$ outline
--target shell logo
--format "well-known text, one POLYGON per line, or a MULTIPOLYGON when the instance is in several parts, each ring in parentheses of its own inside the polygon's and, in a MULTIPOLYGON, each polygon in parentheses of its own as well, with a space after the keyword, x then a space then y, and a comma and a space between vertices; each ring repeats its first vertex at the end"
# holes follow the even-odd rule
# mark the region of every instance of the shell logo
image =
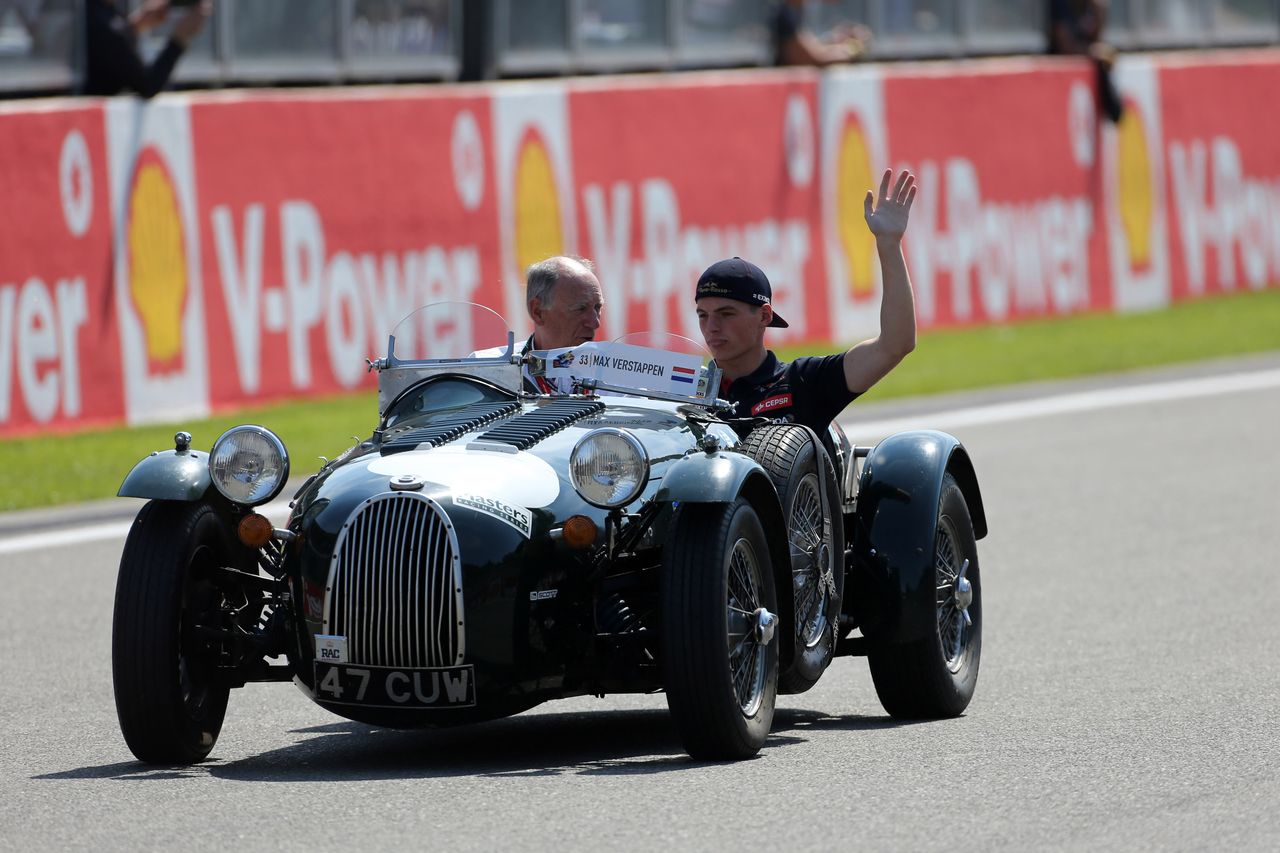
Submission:
POLYGON ((1126 99, 1124 113, 1117 127, 1117 206, 1126 241, 1129 263, 1134 270, 1144 270, 1151 263, 1151 238, 1154 204, 1145 120, 1133 100, 1126 99))
POLYGON ((874 285, 873 261, 875 250, 874 238, 865 225, 863 200, 866 189, 875 185, 865 133, 857 118, 851 113, 846 116, 836 153, 836 219, 840 243, 844 252, 851 290, 855 300, 872 296, 874 285))
POLYGON ((129 290, 135 310, 143 326, 148 359, 153 368, 177 368, 182 352, 182 312, 189 284, 183 225, 172 177, 163 160, 154 148, 146 148, 139 154, 129 197, 127 247, 130 275, 129 290))
POLYGON ((519 144, 514 177, 515 182, 514 227, 515 257, 518 269, 522 270, 550 256, 563 254, 564 249, 560 205, 557 193, 554 169, 544 140, 536 130, 529 128, 519 144))

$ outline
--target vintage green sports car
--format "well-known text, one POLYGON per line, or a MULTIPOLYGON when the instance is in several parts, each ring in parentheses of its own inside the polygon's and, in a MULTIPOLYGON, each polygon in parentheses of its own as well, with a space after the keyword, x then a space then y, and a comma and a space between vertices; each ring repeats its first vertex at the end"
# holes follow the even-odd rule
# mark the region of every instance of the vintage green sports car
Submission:
POLYGON ((866 654, 881 704, 894 717, 937 718, 961 714, 974 692, 981 649, 982 608, 976 543, 987 531, 971 458, 955 437, 933 430, 898 433, 869 448, 852 447, 837 426, 821 437, 801 425, 740 418, 717 395, 719 371, 691 348, 594 341, 572 350, 524 353, 504 322, 499 353, 464 358, 480 337, 477 306, 438 304, 413 313, 392 332, 386 356, 377 360, 380 413, 371 435, 328 463, 297 490, 283 528, 255 510, 275 498, 289 479, 289 458, 281 439, 260 425, 235 426, 203 453, 181 432, 174 448, 145 457, 127 476, 118 494, 145 499, 123 549, 115 603, 112 668, 120 726, 130 749, 141 761, 166 764, 200 762, 215 747, 231 690, 251 681, 293 680, 314 702, 343 717, 387 727, 449 726, 511 715, 560 697, 663 691, 689 755, 710 760, 755 755, 769 735, 777 693, 802 693, 817 682, 837 654, 866 654), (572 393, 531 393, 530 377, 549 384, 572 393))

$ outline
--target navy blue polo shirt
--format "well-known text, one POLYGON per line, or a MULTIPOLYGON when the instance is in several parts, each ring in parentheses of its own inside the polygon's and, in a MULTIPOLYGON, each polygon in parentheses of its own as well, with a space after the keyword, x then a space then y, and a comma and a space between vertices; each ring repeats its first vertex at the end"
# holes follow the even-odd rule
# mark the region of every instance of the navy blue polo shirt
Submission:
POLYGON ((759 367, 749 375, 733 380, 722 380, 719 397, 737 404, 736 417, 760 417, 802 424, 808 426, 821 436, 840 412, 859 395, 848 390, 843 371, 844 353, 818 357, 802 357, 790 362, 780 361, 772 351, 767 351, 766 357, 759 367))

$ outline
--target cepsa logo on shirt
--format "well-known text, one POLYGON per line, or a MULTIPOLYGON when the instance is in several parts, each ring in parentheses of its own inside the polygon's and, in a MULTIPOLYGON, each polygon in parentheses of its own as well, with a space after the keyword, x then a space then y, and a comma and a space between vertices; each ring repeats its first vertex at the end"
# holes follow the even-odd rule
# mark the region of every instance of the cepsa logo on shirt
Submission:
POLYGON ((756 404, 751 411, 751 415, 756 415, 776 409, 788 407, 792 405, 792 395, 789 393, 767 398, 756 404))

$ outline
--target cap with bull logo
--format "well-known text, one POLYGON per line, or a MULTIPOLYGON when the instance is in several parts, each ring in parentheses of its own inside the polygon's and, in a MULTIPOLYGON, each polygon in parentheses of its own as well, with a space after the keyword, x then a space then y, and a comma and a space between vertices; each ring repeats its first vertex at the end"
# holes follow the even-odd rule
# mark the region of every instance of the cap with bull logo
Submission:
MULTIPOLYGON (((764 272, 754 264, 735 256, 712 264, 702 273, 697 282, 695 300, 705 297, 719 297, 743 302, 758 307, 771 303, 772 296, 770 283, 764 272)), ((769 327, 787 328, 789 324, 775 312, 769 327)))

